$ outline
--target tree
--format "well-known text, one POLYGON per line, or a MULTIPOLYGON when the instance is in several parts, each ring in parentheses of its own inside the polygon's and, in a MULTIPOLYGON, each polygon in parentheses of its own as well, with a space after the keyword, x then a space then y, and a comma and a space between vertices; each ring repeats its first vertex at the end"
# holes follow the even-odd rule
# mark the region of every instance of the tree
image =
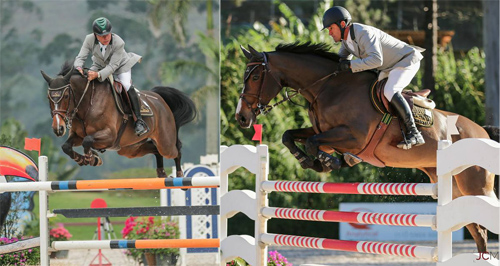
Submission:
POLYGON ((41 19, 41 10, 31 1, 2 1, 0 7, 0 37, 2 41, 0 43, 0 72, 2 77, 0 80, 0 121, 9 117, 20 103, 15 101, 13 95, 20 91, 16 91, 16 85, 22 88, 30 88, 33 84, 33 79, 24 71, 34 60, 40 47, 40 32, 35 30, 30 33, 29 40, 22 37, 16 28, 16 25, 12 25, 12 21, 13 15, 17 12, 25 12, 31 16, 36 16, 41 19))
MULTIPOLYGON (((183 75, 197 76, 202 75, 205 77, 205 84, 191 95, 200 110, 203 104, 205 104, 206 110, 206 154, 217 154, 219 149, 218 145, 219 141, 218 130, 219 128, 218 117, 219 109, 219 97, 217 97, 219 75, 218 71, 219 59, 219 44, 218 39, 214 31, 215 27, 214 23, 213 14, 215 0, 206 0, 204 3, 207 17, 205 33, 198 31, 196 35, 198 37, 197 46, 204 56, 204 65, 197 60, 187 59, 179 59, 169 62, 163 64, 161 72, 164 81, 169 82, 177 79, 183 75)), ((189 10, 192 6, 190 1, 185 1, 177 0, 175 1, 152 1, 153 8, 150 13, 150 18, 153 25, 158 29, 164 21, 171 26, 171 32, 179 42, 181 46, 185 45, 186 39, 184 26, 189 10)))
POLYGON ((426 0, 424 9, 425 13, 425 44, 426 52, 425 50, 424 71, 424 88, 429 89, 434 93, 436 84, 435 79, 435 73, 437 69, 437 32, 438 28, 437 21, 437 8, 438 10, 437 0, 426 0))
POLYGON ((491 0, 483 0, 483 9, 484 13, 483 26, 484 49, 487 56, 486 59, 485 79, 486 85, 485 91, 486 119, 486 124, 490 125, 499 126, 499 112, 500 114, 499 105, 500 97, 499 93, 500 87, 499 81, 500 69, 500 64, 499 53, 500 49, 499 38, 500 34, 499 27, 500 22, 499 19, 499 1, 491 0))

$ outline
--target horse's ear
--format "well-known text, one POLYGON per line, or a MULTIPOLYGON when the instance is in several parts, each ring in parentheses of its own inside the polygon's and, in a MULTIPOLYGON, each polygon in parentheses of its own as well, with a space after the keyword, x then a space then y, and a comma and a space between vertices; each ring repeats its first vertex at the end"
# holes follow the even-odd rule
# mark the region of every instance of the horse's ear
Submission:
POLYGON ((259 52, 252 47, 253 46, 248 45, 249 50, 252 56, 253 56, 257 58, 263 58, 263 57, 262 53, 259 52))
POLYGON ((250 60, 252 58, 252 54, 246 49, 241 45, 240 46, 240 47, 244 54, 246 58, 250 60))
POLYGON ((50 83, 53 79, 46 74, 45 73, 42 69, 41 72, 41 73, 43 77, 46 81, 49 85, 50 83))
POLYGON ((69 82, 70 79, 73 73, 74 67, 73 65, 71 68, 65 76, 63 77, 64 79, 65 80, 69 82))

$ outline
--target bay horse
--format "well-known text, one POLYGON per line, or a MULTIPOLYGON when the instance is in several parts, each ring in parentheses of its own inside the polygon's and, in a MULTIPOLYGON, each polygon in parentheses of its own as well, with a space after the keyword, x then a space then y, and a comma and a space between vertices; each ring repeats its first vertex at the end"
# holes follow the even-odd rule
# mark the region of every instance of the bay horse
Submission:
POLYGON ((74 70, 71 62, 65 62, 57 76, 53 79, 42 71, 42 75, 48 84, 49 99, 52 118, 52 128, 57 137, 61 137, 69 130, 68 138, 62 146, 63 151, 80 165, 88 165, 95 166, 102 165, 102 160, 95 151, 116 150, 118 154, 130 158, 140 157, 150 153, 156 157, 157 177, 166 177, 162 158, 174 159, 176 168, 176 176, 183 176, 181 165, 181 149, 182 145, 178 133, 180 127, 192 121, 196 116, 197 112, 193 101, 180 91, 169 87, 156 87, 149 91, 140 91, 140 97, 150 108, 153 115, 144 118, 150 129, 148 133, 139 137, 134 134, 133 120, 120 113, 114 99, 111 85, 109 81, 100 82, 96 79, 90 82, 78 72, 74 70), (76 146, 83 146, 84 155, 79 154, 72 149, 76 146))
MULTIPOLYGON (((333 152, 359 154, 367 144, 381 120, 383 115, 372 106, 369 93, 371 86, 378 76, 373 72, 367 71, 357 73, 345 72, 336 72, 340 58, 337 54, 329 52, 330 47, 325 44, 280 44, 273 52, 259 52, 250 46, 246 49, 241 47, 248 61, 244 77, 244 86, 237 107, 235 117, 241 127, 247 128, 254 124, 258 115, 267 112, 272 108, 269 104, 285 86, 294 89, 309 102, 309 117, 313 127, 286 130, 281 141, 299 161, 302 168, 323 172, 334 170, 347 165, 345 162, 329 154, 333 152), (304 151, 296 145, 296 142, 304 144, 304 151)), ((426 144, 403 151, 395 146, 403 139, 398 123, 390 123, 385 134, 374 151, 374 155, 380 159, 386 166, 401 168, 416 168, 426 173, 432 183, 437 182, 436 165, 436 153, 438 140, 446 139, 446 116, 455 114, 433 108, 434 122, 433 127, 421 128, 426 144)), ((453 198, 465 195, 484 195, 496 198, 494 191, 495 175, 477 166, 473 166, 454 176, 453 198)), ((453 136, 453 141, 466 138, 490 138, 489 133, 482 127, 463 116, 459 116, 456 125, 460 134, 453 136)), ((475 241, 479 252, 487 252, 487 230, 477 224, 468 224, 467 227, 475 241)))

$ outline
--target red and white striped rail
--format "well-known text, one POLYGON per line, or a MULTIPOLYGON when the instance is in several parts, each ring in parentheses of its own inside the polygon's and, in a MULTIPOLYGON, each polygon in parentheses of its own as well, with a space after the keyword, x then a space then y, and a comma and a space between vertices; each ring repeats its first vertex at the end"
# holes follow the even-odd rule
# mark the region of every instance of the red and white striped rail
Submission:
POLYGON ((409 226, 432 227, 434 223, 435 215, 403 214, 378 213, 360 212, 349 212, 335 211, 313 210, 301 209, 285 208, 265 207, 261 209, 263 215, 268 218, 274 218, 298 220, 320 221, 356 223, 382 225, 409 226))
POLYGON ((323 249, 343 251, 379 254, 401 256, 407 257, 422 258, 433 260, 436 256, 437 249, 433 247, 411 245, 386 243, 366 241, 349 241, 329 239, 277 234, 262 234, 260 238, 261 241, 268 245, 274 245, 300 247, 304 248, 323 249))
POLYGON ((349 194, 362 194, 385 195, 410 195, 433 196, 437 196, 437 188, 436 184, 420 183, 339 183, 317 182, 295 181, 263 181, 261 184, 262 189, 267 192, 293 192, 316 193, 349 194))

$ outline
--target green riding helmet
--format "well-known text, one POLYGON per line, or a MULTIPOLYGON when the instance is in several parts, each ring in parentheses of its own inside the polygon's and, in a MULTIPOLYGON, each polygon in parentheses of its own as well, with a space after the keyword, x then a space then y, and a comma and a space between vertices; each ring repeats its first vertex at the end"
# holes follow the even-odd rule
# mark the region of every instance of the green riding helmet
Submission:
POLYGON ((94 33, 100 36, 106 35, 111 33, 112 26, 110 22, 107 18, 103 17, 102 17, 95 19, 92 26, 93 30, 94 33))
POLYGON ((326 11, 323 16, 323 24, 324 28, 322 30, 326 28, 327 28, 333 24, 337 24, 341 30, 340 21, 345 21, 348 26, 351 22, 352 18, 349 12, 344 8, 340 6, 334 6, 326 11))

